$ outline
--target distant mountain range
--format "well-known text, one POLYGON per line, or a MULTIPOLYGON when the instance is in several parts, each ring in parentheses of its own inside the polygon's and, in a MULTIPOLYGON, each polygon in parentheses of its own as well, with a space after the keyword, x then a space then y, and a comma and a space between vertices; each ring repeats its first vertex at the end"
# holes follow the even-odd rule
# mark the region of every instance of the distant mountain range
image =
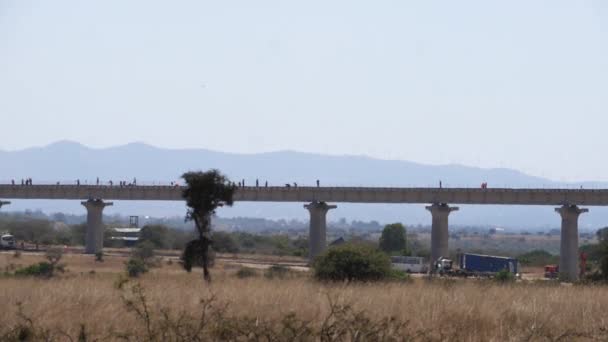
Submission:
MULTIPOLYGON (((43 147, 12 151, 0 151, 0 182, 31 177, 35 183, 49 182, 74 183, 78 178, 82 182, 93 183, 98 176, 102 182, 137 179, 139 184, 177 181, 184 171, 218 168, 235 181, 245 180, 246 184, 254 184, 257 179, 263 184, 279 185, 296 182, 300 185, 314 185, 318 178, 323 185, 352 186, 438 186, 440 180, 444 187, 477 187, 483 182, 496 187, 608 187, 606 182, 562 183, 528 175, 518 171, 504 168, 486 169, 456 165, 425 165, 408 161, 384 160, 361 156, 333 156, 287 151, 253 154, 237 154, 198 149, 165 149, 139 143, 101 149, 92 149, 75 142, 62 141, 43 147)), ((559 226, 559 216, 548 207, 490 206, 464 206, 450 217, 452 225, 488 225, 518 228, 559 226)), ((400 221, 411 224, 430 224, 430 216, 421 205, 371 205, 338 203, 339 208, 329 213, 329 221, 341 218, 387 222, 400 221)), ((242 216, 276 218, 307 218, 305 210, 297 204, 255 203, 240 203, 231 208, 222 209, 219 214, 223 216, 242 216)), ((185 209, 181 203, 117 202, 108 212, 156 216, 182 215, 185 209)), ((15 201, 12 205, 1 210, 41 209, 47 211, 82 212, 79 204, 66 201, 15 201)), ((581 218, 581 226, 591 228, 608 223, 608 209, 594 208, 581 218)))

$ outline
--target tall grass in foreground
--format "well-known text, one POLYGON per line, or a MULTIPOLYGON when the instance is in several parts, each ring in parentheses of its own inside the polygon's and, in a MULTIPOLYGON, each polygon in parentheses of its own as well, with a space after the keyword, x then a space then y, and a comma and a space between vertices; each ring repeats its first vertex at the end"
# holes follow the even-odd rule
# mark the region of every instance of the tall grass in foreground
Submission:
POLYGON ((139 282, 130 281, 117 286, 114 275, 85 274, 49 280, 0 278, 0 299, 6 305, 0 313, 0 340, 81 340, 176 341, 219 340, 314 341, 545 341, 608 340, 608 287, 554 286, 539 284, 497 285, 492 283, 468 281, 416 281, 410 284, 389 283, 381 284, 319 284, 304 276, 280 279, 263 277, 240 279, 231 272, 219 273, 211 287, 203 285, 198 275, 178 274, 170 275, 159 272, 144 276, 139 282))
MULTIPOLYGON (((209 285, 203 284, 200 274, 187 274, 175 264, 155 268, 137 280, 117 283, 120 274, 124 273, 125 258, 106 256, 103 263, 95 262, 93 257, 66 255, 63 260, 66 264, 67 272, 51 279, 0 277, 0 341, 20 340, 83 341, 192 341, 203 340, 332 341, 336 340, 387 341, 608 341, 608 286, 565 286, 545 281, 499 285, 495 282, 436 279, 430 282, 419 278, 409 282, 326 284, 313 281, 308 275, 293 272, 280 276, 267 277, 263 271, 253 271, 253 276, 238 278, 238 267, 222 269, 221 265, 214 270, 214 282, 209 285)), ((10 254, 0 258, 2 268, 21 267, 40 261, 41 257, 23 256, 16 261, 10 254)))

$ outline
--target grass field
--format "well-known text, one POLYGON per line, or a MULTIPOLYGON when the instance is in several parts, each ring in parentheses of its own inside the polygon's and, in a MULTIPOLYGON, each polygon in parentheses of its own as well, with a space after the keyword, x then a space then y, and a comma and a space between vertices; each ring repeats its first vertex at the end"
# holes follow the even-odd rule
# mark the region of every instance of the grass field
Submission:
MULTIPOLYGON (((0 332, 7 339, 11 330, 15 333, 24 328, 37 339, 49 336, 59 341, 75 339, 84 325, 85 336, 108 340, 119 340, 121 335, 128 340, 193 340, 201 321, 205 321, 201 340, 398 340, 431 341, 549 341, 608 340, 608 288, 597 286, 568 286, 546 282, 522 282, 512 285, 500 285, 488 281, 436 279, 432 281, 420 279, 405 283, 345 284, 321 284, 312 280, 306 272, 293 272, 282 278, 258 276, 241 279, 235 275, 239 266, 219 261, 213 271, 213 282, 209 285, 202 283, 199 271, 188 275, 175 263, 163 265, 138 279, 128 281, 121 289, 117 285, 124 271, 125 257, 106 257, 104 263, 95 262, 92 256, 66 254, 63 260, 69 271, 53 279, 17 278, 10 276, 0 278, 0 299, 5 306, 0 312, 0 332), (201 309, 206 307, 205 318, 201 319, 201 309)), ((43 256, 22 254, 18 259, 7 253, 0 255, 0 266, 6 270, 40 261, 43 256)))

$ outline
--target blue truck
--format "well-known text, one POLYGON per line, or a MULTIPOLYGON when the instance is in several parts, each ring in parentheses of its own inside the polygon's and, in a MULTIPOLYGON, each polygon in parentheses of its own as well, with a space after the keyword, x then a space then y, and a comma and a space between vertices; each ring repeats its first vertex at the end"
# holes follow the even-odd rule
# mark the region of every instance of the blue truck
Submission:
POLYGON ((486 275, 491 276, 503 270, 507 270, 513 274, 518 274, 518 263, 517 259, 506 257, 475 254, 465 253, 460 256, 459 264, 461 272, 470 275, 486 275))

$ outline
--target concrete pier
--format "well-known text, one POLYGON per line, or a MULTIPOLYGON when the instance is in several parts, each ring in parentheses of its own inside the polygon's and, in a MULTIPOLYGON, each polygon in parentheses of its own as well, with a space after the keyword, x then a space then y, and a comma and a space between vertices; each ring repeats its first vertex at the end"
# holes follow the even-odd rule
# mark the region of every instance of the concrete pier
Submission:
POLYGON ((431 248, 431 256, 430 261, 431 265, 440 257, 448 257, 448 240, 449 236, 448 229, 448 217, 451 212, 460 209, 457 207, 451 207, 444 203, 435 203, 425 208, 430 211, 432 216, 431 248))
POLYGON ((103 240, 104 230, 102 217, 104 207, 113 205, 113 202, 105 202, 100 199, 91 199, 80 203, 87 209, 87 223, 85 243, 85 254, 94 254, 102 251, 103 247, 103 240))
POLYGON ((312 262, 316 256, 320 254, 325 250, 327 245, 326 240, 326 215, 329 210, 337 208, 337 205, 329 205, 324 202, 313 202, 303 207, 309 210, 310 216, 309 241, 309 262, 312 262))
POLYGON ((574 281, 578 280, 579 274, 578 224, 578 219, 580 214, 588 212, 588 209, 582 209, 574 205, 565 205, 554 210, 561 215, 562 220, 561 225, 560 255, 559 270, 560 279, 567 281, 574 281))

